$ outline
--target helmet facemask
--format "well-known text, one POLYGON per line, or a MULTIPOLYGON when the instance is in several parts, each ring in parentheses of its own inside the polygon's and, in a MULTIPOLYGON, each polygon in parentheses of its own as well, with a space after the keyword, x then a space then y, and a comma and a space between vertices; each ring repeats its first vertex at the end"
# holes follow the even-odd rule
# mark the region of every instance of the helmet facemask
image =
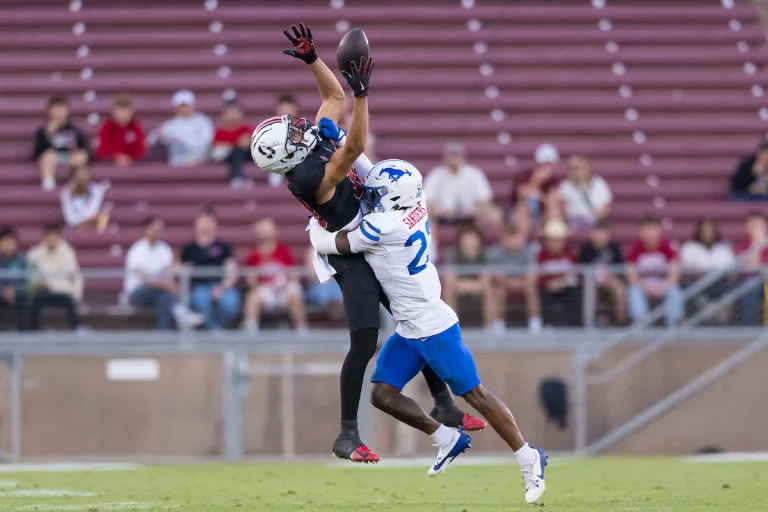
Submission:
POLYGON ((405 210, 416 206, 423 198, 421 175, 416 167, 405 161, 392 159, 380 162, 372 168, 365 182, 366 197, 360 202, 374 212, 405 210))
POLYGON ((380 200, 389 193, 389 189, 385 186, 365 186, 365 198, 360 201, 361 204, 368 208, 368 212, 384 212, 386 209, 380 200))
POLYGON ((285 145, 287 155, 284 159, 292 159, 295 153, 303 150, 308 154, 318 142, 318 135, 319 129, 310 123, 304 118, 299 118, 294 121, 293 117, 289 114, 284 116, 284 122, 287 122, 287 126, 288 130, 285 145))
POLYGON ((254 133, 251 143, 251 151, 254 161, 265 171, 278 174, 285 174, 305 160, 319 140, 319 129, 302 118, 296 120, 290 115, 285 115, 280 118, 274 118, 266 120, 254 133))

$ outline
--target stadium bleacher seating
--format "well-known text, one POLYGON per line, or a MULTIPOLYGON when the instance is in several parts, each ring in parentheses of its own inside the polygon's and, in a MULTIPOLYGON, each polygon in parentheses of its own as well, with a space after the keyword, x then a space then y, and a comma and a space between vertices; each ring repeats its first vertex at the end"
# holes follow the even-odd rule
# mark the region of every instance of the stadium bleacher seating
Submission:
MULTIPOLYGON (((108 111, 113 93, 133 93, 139 117, 148 131, 170 116, 170 96, 179 87, 195 90, 202 110, 215 117, 226 90, 233 89, 254 125, 269 113, 278 92, 296 92, 304 115, 313 117, 319 103, 312 78, 299 62, 279 54, 286 43, 280 31, 301 20, 312 26, 320 55, 333 64, 336 44, 349 27, 364 27, 377 63, 370 102, 378 156, 408 159, 425 171, 438 163, 443 142, 450 137, 466 141, 471 161, 486 170, 502 207, 508 200, 512 175, 530 163, 535 146, 542 142, 553 142, 564 155, 579 153, 591 159, 595 173, 607 178, 615 193, 614 217, 620 242, 634 237, 633 221, 649 211, 664 217, 672 237, 688 238, 696 218, 716 214, 726 235, 740 238, 744 213, 751 205, 724 202, 729 174, 738 156, 750 151, 765 132, 768 114, 762 88, 768 56, 764 34, 755 6, 714 0, 658 0, 509 2, 504 0, 426 1, 415 7, 405 0, 207 1, 135 0, 123 8, 108 0, 1 2, 0 7, 0 205, 3 223, 19 226, 24 247, 37 241, 41 224, 61 219, 57 194, 40 190, 37 168, 31 160, 31 133, 42 123, 47 97, 53 93, 70 96, 75 121, 92 135, 108 111)), ((192 219, 203 203, 213 205, 221 219, 221 237, 235 244, 241 257, 250 244, 252 220, 269 215, 279 222, 281 237, 299 251, 306 246, 305 212, 284 189, 269 188, 262 173, 252 166, 255 187, 244 191, 227 188, 223 166, 170 169, 157 157, 128 169, 95 163, 95 179, 110 179, 114 227, 108 233, 78 232, 68 235, 85 267, 121 267, 124 250, 139 236, 139 222, 152 212, 167 219, 167 240, 177 247, 192 237, 192 219)), ((455 233, 447 227, 439 235, 447 243, 455 233)))

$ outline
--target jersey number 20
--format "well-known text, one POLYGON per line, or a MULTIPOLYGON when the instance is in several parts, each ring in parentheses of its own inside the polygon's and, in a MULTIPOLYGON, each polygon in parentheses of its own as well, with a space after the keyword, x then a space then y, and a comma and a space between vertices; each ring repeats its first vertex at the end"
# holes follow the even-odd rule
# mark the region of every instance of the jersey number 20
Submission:
MULTIPOLYGON (((424 231, 420 231, 414 232, 407 240, 404 247, 410 247, 417 243, 420 244, 419 250, 413 260, 409 263, 407 267, 410 275, 415 275, 425 270, 429 261, 429 255, 426 256, 423 264, 419 265, 420 262, 427 248, 427 240, 424 231)), ((428 220, 425 224, 426 233, 431 234, 429 222, 428 220)))

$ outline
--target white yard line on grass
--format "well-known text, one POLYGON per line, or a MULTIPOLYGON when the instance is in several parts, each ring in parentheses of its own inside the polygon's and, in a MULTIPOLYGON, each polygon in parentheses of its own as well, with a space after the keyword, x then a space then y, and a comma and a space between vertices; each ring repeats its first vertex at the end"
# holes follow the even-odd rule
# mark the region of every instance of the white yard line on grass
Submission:
POLYGON ((697 455, 683 458, 683 461, 697 463, 730 463, 753 462, 768 462, 768 452, 748 452, 738 453, 735 452, 731 453, 722 453, 697 455))
POLYGON ((16 464, 0 465, 0 473, 33 472, 69 472, 102 471, 121 471, 145 469, 144 465, 136 463, 112 463, 90 462, 82 462, 78 463, 22 463, 16 464))
POLYGON ((167 509, 179 508, 179 506, 158 506, 154 503, 142 502, 109 502, 105 503, 97 503, 73 505, 63 505, 47 504, 29 505, 13 507, 3 507, 6 509, 21 511, 31 510, 32 511, 61 511, 100 510, 145 510, 158 508, 167 509))
POLYGON ((34 489, 29 490, 16 490, 0 491, 0 498, 37 497, 83 497, 94 496, 95 494, 91 492, 84 492, 68 490, 35 489, 34 489))
MULTIPOLYGON (((347 460, 340 460, 336 459, 326 462, 329 467, 345 469, 348 468, 397 468, 422 467, 430 467, 434 462, 434 457, 410 457, 406 458, 388 457, 384 457, 379 463, 373 464, 363 464, 353 463, 347 460)), ((513 455, 508 456, 464 456, 458 459, 453 467, 464 466, 513 466, 517 467, 517 462, 513 455)), ((553 462, 557 465, 561 465, 570 461, 574 458, 568 455, 561 457, 551 457, 549 464, 553 462)))

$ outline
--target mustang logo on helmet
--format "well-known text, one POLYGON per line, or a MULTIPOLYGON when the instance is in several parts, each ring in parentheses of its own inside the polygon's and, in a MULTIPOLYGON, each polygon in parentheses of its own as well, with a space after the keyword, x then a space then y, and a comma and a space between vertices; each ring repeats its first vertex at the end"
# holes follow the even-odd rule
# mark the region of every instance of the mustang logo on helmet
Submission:
POLYGON ((408 162, 396 159, 389 159, 378 163, 371 170, 365 182, 366 197, 360 202, 374 212, 401 210, 414 207, 418 204, 422 197, 422 176, 418 169, 408 162))
POLYGON ((399 182, 400 178, 406 175, 411 176, 412 172, 407 170, 403 170, 395 168, 385 168, 381 170, 379 174, 380 176, 386 174, 389 178, 392 183, 399 182))

